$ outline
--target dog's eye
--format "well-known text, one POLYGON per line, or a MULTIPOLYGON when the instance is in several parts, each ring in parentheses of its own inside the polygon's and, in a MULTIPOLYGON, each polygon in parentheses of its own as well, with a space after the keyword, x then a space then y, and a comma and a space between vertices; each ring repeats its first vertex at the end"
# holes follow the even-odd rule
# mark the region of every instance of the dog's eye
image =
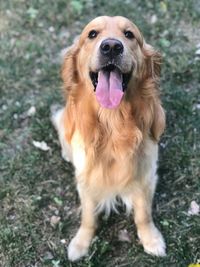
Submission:
POLYGON ((88 35, 89 40, 90 39, 92 39, 96 38, 96 37, 98 34, 99 33, 95 30, 91 30, 88 35))
POLYGON ((134 34, 130 31, 125 31, 124 33, 125 37, 129 39, 133 39, 134 38, 134 34))

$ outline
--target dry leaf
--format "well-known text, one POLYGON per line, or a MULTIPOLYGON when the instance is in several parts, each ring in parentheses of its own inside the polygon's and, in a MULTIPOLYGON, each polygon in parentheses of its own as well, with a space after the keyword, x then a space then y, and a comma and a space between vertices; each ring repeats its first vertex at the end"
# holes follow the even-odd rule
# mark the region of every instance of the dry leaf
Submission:
POLYGON ((45 252, 44 257, 45 260, 51 260, 55 257, 53 255, 50 251, 46 251, 48 252, 45 252))
POLYGON ((195 53, 195 55, 198 55, 199 57, 200 53, 200 48, 198 48, 195 53))
POLYGON ((155 24, 156 23, 158 19, 156 15, 155 14, 151 16, 150 21, 151 24, 155 24))
POLYGON ((197 201, 192 201, 189 208, 188 213, 188 215, 198 215, 200 210, 200 209, 199 205, 195 202, 197 201))
POLYGON ((33 140, 33 144, 36 148, 40 148, 39 149, 44 151, 48 151, 50 148, 47 144, 46 142, 42 141, 41 142, 33 140))
POLYGON ((67 242, 65 239, 61 239, 60 242, 65 245, 67 242))
POLYGON ((125 228, 124 230, 120 230, 118 236, 118 238, 120 241, 127 242, 131 243, 131 239, 129 235, 127 230, 125 228))
POLYGON ((62 217, 57 216, 52 216, 50 220, 51 227, 52 226, 54 227, 60 222, 61 218, 62 217))
POLYGON ((35 106, 31 106, 27 112, 27 116, 30 117, 35 115, 36 111, 36 110, 35 106))

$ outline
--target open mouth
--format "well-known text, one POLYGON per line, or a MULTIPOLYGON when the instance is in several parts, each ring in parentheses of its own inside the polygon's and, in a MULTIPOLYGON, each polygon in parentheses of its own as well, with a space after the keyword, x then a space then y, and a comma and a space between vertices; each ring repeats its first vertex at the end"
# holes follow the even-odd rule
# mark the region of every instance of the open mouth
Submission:
POLYGON ((116 108, 120 103, 123 97, 124 93, 124 92, 127 88, 127 86, 131 76, 131 72, 123 74, 119 68, 115 65, 113 64, 109 64, 102 68, 97 72, 90 72, 90 77, 95 89, 96 98, 100 105, 105 108, 112 109, 116 108))
MULTIPOLYGON (((122 75, 122 83, 123 93, 126 90, 131 77, 131 71, 127 73, 121 73, 122 75)), ((94 89, 95 91, 98 83, 98 73, 100 72, 92 72, 92 71, 88 74, 90 74, 90 77, 94 87, 94 89)), ((101 69, 102 70, 109 73, 110 72, 114 70, 114 69, 118 69, 119 71, 120 72, 121 72, 119 68, 115 65, 114 64, 110 64, 106 66, 101 69)))

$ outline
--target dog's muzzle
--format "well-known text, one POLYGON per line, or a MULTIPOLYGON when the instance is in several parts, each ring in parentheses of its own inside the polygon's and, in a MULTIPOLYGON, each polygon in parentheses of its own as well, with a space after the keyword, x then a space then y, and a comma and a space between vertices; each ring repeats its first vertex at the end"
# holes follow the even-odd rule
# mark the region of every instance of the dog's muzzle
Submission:
POLYGON ((122 42, 116 39, 109 38, 104 40, 103 40, 99 48, 99 67, 96 72, 92 71, 90 73, 90 77, 94 86, 96 92, 96 96, 97 100, 101 106, 105 108, 112 109, 116 108, 120 103, 123 97, 125 89, 127 88, 128 83, 130 79, 132 70, 127 73, 122 73, 122 60, 124 49, 122 42))

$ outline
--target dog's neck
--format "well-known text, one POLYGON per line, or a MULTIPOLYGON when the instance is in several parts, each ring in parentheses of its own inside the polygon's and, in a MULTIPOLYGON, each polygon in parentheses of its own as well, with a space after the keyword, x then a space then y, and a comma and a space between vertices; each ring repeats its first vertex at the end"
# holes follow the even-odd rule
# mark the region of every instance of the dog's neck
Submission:
POLYGON ((114 109, 106 109, 99 106, 96 101, 95 95, 87 92, 86 93, 75 106, 76 120, 76 128, 80 133, 84 141, 86 148, 92 145, 97 153, 101 153, 109 148, 110 152, 117 150, 117 153, 112 153, 120 155, 126 153, 133 153, 138 147, 142 140, 142 133, 137 126, 133 115, 131 110, 132 108, 130 103, 125 100, 122 101, 118 108, 114 109))

